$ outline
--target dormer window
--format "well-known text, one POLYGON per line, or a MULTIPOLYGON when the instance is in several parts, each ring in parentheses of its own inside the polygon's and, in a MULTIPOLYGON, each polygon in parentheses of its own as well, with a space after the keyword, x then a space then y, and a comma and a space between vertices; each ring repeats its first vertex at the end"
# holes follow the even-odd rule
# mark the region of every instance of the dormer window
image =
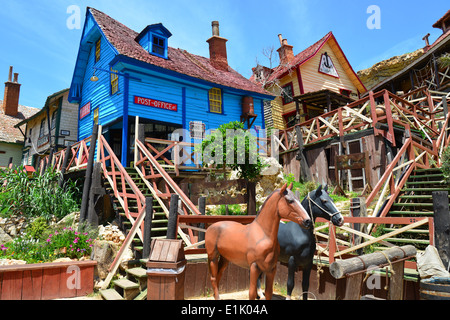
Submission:
POLYGON ((164 39, 157 36, 153 35, 152 48, 152 52, 157 54, 158 55, 162 56, 164 55, 165 47, 165 41, 164 39))
POLYGON ((135 39, 141 46, 151 54, 168 60, 168 39, 172 34, 160 23, 147 26, 135 39))

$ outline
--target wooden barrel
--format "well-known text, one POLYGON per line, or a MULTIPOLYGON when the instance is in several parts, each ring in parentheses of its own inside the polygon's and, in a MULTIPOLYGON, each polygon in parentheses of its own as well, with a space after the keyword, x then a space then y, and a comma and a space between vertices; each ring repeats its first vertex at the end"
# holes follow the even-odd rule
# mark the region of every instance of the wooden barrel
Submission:
POLYGON ((433 278, 421 280, 420 283, 420 296, 422 300, 450 300, 450 277, 433 277, 433 278))

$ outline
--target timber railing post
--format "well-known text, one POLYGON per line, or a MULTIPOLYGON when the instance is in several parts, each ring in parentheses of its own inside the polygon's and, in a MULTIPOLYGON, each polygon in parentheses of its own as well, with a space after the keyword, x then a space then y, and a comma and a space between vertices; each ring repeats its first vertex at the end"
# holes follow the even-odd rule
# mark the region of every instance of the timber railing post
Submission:
POLYGON ((69 144, 63 152, 62 150, 61 155, 62 155, 64 151, 64 157, 62 164, 62 166, 60 172, 61 175, 59 181, 59 185, 61 188, 64 184, 64 177, 69 159, 69 155, 71 154, 71 144, 69 144))
POLYGON ((96 123, 93 127, 93 131, 90 145, 88 163, 86 169, 85 179, 84 183, 80 213, 80 225, 86 220, 89 203, 89 193, 91 185, 92 176, 94 159, 95 152, 98 135, 98 126, 96 123))
POLYGON ((450 261, 450 241, 449 237, 450 231, 450 221, 449 204, 448 191, 433 191, 432 194, 433 203, 434 219, 434 244, 446 269, 448 268, 450 261))
MULTIPOLYGON (((198 202, 199 211, 203 217, 206 213, 206 198, 204 197, 199 197, 198 202)), ((205 232, 199 232, 198 235, 198 241, 200 242, 204 240, 205 240, 205 232)), ((197 226, 202 229, 206 229, 206 227, 205 223, 201 223, 197 226)), ((201 245, 197 247, 200 248, 205 248, 204 245, 201 245)))
POLYGON ((145 199, 145 208, 144 229, 144 233, 143 238, 144 236, 143 247, 143 258, 146 259, 148 258, 150 253, 151 239, 152 217, 153 219, 153 199, 152 197, 148 197, 146 198, 145 199))
POLYGON ((172 194, 170 199, 170 203, 169 214, 167 231, 166 238, 169 239, 176 239, 177 234, 178 214, 178 202, 179 198, 178 194, 172 194))

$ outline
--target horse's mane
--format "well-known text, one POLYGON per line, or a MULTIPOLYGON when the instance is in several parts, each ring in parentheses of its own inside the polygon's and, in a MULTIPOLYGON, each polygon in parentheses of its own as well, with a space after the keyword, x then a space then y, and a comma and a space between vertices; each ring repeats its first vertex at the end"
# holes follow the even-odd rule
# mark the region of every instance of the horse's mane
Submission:
POLYGON ((265 205, 272 196, 277 192, 279 192, 280 189, 277 189, 273 191, 266 199, 260 209, 257 213, 257 215, 262 211, 265 205))

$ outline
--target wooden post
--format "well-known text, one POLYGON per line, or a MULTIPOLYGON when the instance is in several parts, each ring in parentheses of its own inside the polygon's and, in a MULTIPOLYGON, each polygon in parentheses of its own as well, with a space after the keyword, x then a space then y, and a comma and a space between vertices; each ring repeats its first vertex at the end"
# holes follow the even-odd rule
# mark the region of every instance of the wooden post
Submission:
POLYGON ((82 200, 80 211, 80 225, 86 220, 89 204, 89 193, 91 184, 95 151, 96 147, 96 143, 98 138, 98 125, 94 124, 93 128, 93 132, 91 138, 88 162, 86 170, 84 185, 83 189, 82 200))
POLYGON ((248 181, 247 186, 247 193, 248 197, 247 206, 247 215, 256 215, 256 184, 257 183, 248 181))
POLYGON ((151 239, 151 233, 153 214, 153 199, 152 197, 149 197, 145 198, 145 213, 144 226, 143 253, 143 259, 147 259, 148 258, 150 253, 151 239))
POLYGON ((297 137, 298 146, 299 148, 297 156, 297 160, 300 160, 301 178, 304 182, 313 180, 312 179, 311 174, 307 160, 304 154, 303 139, 302 131, 300 127, 299 126, 295 126, 296 133, 297 137))
MULTIPOLYGON (((354 198, 352 199, 351 200, 351 210, 350 210, 352 217, 367 217, 367 211, 365 202, 365 198, 354 198)), ((352 227, 356 230, 359 231, 366 232, 367 227, 365 226, 362 227, 360 223, 354 223, 352 227)), ((357 245, 361 243, 362 238, 358 235, 353 235, 353 245, 357 245)), ((358 255, 362 255, 363 251, 363 248, 361 248, 356 251, 358 255)))
POLYGON ((103 201, 101 204, 101 208, 98 208, 98 202, 100 199, 103 200, 103 197, 106 193, 102 186, 101 162, 96 162, 94 165, 93 170, 90 190, 89 191, 89 199, 87 220, 90 226, 97 227, 99 223, 99 214, 103 209, 103 201))
POLYGON ((435 246, 444 265, 446 269, 448 268, 450 259, 450 221, 449 204, 448 191, 433 191, 432 193, 434 214, 434 218, 435 238, 434 240, 435 246))
POLYGON ((384 250, 383 253, 379 252, 364 255, 353 258, 338 260, 334 262, 330 265, 330 273, 335 279, 339 279, 351 274, 366 270, 372 266, 377 266, 392 263, 396 261, 404 258, 411 257, 416 255, 416 248, 412 245, 407 245, 400 247, 393 247, 389 249, 384 250))
POLYGON ((342 300, 360 300, 361 296, 361 283, 363 279, 363 273, 360 273, 347 278, 345 290, 345 294, 342 300))
POLYGON ((169 216, 168 221, 168 225, 166 237, 168 239, 176 239, 177 233, 178 204, 179 196, 176 194, 172 194, 170 200, 169 216))
MULTIPOLYGON (((444 96, 442 99, 442 104, 445 117, 445 119, 447 119, 448 113, 448 109, 447 98, 444 96)), ((448 121, 447 124, 446 128, 443 128, 444 131, 445 129, 444 137, 444 141, 446 141, 448 134, 447 129, 450 128, 450 121, 448 121)))
POLYGON ((70 155, 71 149, 71 145, 69 144, 66 148, 64 152, 64 157, 60 173, 59 185, 61 188, 64 184, 65 180, 64 176, 67 168, 68 159, 70 155))
MULTIPOLYGON (((198 202, 199 212, 200 210, 201 215, 205 215, 206 213, 206 198, 204 197, 199 197, 198 202)), ((200 242, 204 240, 205 240, 205 233, 203 232, 199 232, 198 237, 198 241, 200 242)), ((204 223, 200 223, 198 226, 199 228, 204 229, 206 228, 206 225, 204 223)), ((205 248, 204 244, 197 247, 200 248, 205 248)))
POLYGON ((392 271, 389 289, 388 299, 391 300, 403 300, 404 274, 404 261, 399 261, 401 262, 393 263, 392 266, 392 271))

